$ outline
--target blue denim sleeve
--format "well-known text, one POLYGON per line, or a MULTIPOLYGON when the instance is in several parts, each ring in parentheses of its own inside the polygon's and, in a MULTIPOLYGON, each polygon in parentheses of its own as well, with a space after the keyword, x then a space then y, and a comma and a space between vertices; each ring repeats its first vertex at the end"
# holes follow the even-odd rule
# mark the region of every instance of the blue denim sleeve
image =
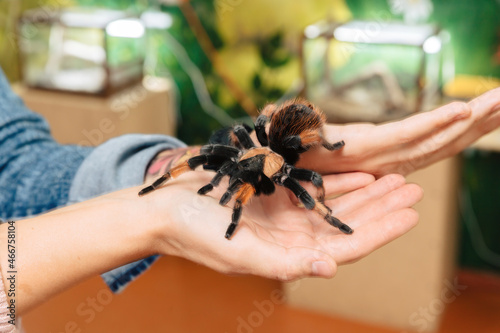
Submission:
POLYGON ((61 145, 54 141, 50 133, 48 124, 40 115, 27 109, 19 97, 13 93, 8 82, 0 68, 0 219, 16 219, 39 214, 46 211, 66 204, 68 199, 70 187, 77 170, 83 161, 91 152, 93 148, 67 145, 61 145))

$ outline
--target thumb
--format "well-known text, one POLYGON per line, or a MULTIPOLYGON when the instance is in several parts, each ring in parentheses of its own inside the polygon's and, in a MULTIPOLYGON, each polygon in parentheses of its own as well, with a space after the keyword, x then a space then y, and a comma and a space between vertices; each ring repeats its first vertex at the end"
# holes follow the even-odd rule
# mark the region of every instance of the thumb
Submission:
POLYGON ((282 281, 292 281, 300 278, 309 277, 315 277, 332 278, 336 273, 337 269, 337 265, 332 257, 321 251, 304 247, 293 247, 287 248, 283 246, 268 243, 268 247, 261 244, 253 249, 259 249, 252 251, 251 255, 247 256, 247 266, 251 271, 248 273, 282 281))

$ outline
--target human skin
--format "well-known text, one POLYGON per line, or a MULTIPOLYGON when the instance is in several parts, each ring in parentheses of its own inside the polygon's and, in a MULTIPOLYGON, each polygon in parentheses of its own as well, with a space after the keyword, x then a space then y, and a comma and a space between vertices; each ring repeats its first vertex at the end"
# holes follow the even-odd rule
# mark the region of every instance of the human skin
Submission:
MULTIPOLYGON (((327 196, 338 196, 325 202, 336 216, 356 230, 352 235, 346 235, 330 225, 317 214, 297 205, 297 201, 285 189, 279 188, 273 196, 257 196, 244 208, 240 224, 230 241, 223 236, 231 218, 232 202, 227 206, 219 206, 218 200, 224 189, 218 188, 206 196, 198 196, 197 189, 210 181, 211 173, 199 171, 187 173, 171 181, 161 188, 143 197, 137 195, 141 187, 123 190, 64 208, 33 218, 16 222, 16 246, 19 254, 16 259, 18 274, 16 300, 17 316, 22 315, 55 294, 70 287, 87 278, 127 263, 155 254, 179 256, 228 274, 252 274, 285 281, 311 276, 329 278, 334 276, 338 266, 357 260, 403 234, 416 225, 418 218, 417 213, 411 208, 423 195, 418 185, 406 184, 403 176, 391 175, 375 181, 373 176, 361 173, 331 175, 324 177, 327 196)), ((5 224, 0 226, 0 262, 5 286, 8 278, 7 228, 5 224)))
POLYGON ((460 152, 484 135, 500 126, 500 87, 489 91, 467 103, 463 102, 453 102, 431 111, 418 114, 407 118, 403 120, 377 125, 365 123, 340 125, 329 124, 325 126, 325 136, 330 143, 344 140, 345 145, 342 150, 330 152, 319 148, 310 150, 302 155, 298 165, 307 168, 313 169, 324 174, 359 171, 369 173, 378 177, 392 173, 406 175, 460 152))

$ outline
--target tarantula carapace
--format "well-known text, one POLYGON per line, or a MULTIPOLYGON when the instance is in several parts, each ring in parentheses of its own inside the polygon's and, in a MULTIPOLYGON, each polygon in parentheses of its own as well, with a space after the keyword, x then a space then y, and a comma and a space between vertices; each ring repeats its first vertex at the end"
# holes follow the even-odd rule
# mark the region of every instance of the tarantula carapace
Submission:
POLYGON ((149 186, 139 192, 140 197, 154 190, 170 179, 192 170, 201 165, 206 169, 215 170, 216 174, 208 184, 199 189, 198 194, 206 194, 219 184, 223 176, 229 176, 229 185, 219 203, 225 205, 235 196, 232 219, 224 237, 228 239, 233 235, 241 216, 243 206, 255 195, 271 195, 275 190, 275 184, 290 189, 307 209, 316 211, 330 224, 347 234, 354 232, 350 227, 331 215, 331 211, 324 203, 324 190, 322 177, 316 172, 295 167, 300 154, 319 144, 329 150, 336 150, 344 147, 344 142, 328 143, 323 136, 325 117, 322 112, 310 103, 303 100, 293 100, 280 105, 270 104, 266 106, 256 120, 255 127, 257 138, 262 147, 256 147, 250 136, 251 128, 243 125, 237 125, 227 131, 229 135, 226 144, 214 143, 201 147, 200 154, 174 167, 149 186), (316 200, 300 185, 298 181, 310 181, 318 190, 316 200), (265 129, 269 123, 268 134, 265 129))

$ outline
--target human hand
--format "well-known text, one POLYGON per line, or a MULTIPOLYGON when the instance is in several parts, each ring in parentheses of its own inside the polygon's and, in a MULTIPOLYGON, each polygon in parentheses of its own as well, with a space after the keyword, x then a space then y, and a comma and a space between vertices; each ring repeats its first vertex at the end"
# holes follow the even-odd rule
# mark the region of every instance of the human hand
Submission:
MULTIPOLYGON (((406 185, 402 176, 395 175, 383 177, 375 182, 372 175, 357 173, 325 176, 326 195, 348 194, 326 201, 335 215, 354 229, 353 235, 346 235, 330 225, 316 213, 296 206, 296 198, 280 186, 272 196, 255 197, 244 209, 240 224, 230 242, 223 236, 229 223, 232 209, 218 205, 219 198, 225 187, 221 186, 210 193, 211 197, 198 195, 196 191, 214 176, 209 172, 189 172, 171 181, 161 188, 143 197, 138 197, 139 187, 114 192, 16 223, 16 246, 22 250, 23 255, 16 259, 17 266, 23 277, 19 289, 32 291, 18 295, 16 299, 18 314, 23 314, 53 295, 91 276, 157 253, 180 256, 222 272, 234 274, 253 274, 283 280, 290 280, 306 276, 333 277, 338 265, 354 261, 403 234, 417 223, 417 215, 410 207, 422 197, 421 189, 415 185, 406 185)), ((7 246, 0 248, 0 268, 6 285, 7 271, 8 253, 7 246)), ((8 235, 7 225, 0 225, 0 245, 8 235)))
POLYGON ((227 274, 252 274, 287 281, 307 276, 334 277, 338 265, 355 261, 407 232, 417 224, 418 214, 411 208, 422 196, 422 190, 415 184, 406 184, 402 176, 390 175, 375 181, 373 176, 361 173, 354 173, 324 176, 327 198, 343 193, 351 192, 325 202, 333 210, 332 214, 355 229, 353 234, 346 235, 330 225, 316 213, 297 206, 295 198, 286 189, 278 187, 273 195, 255 197, 244 208, 240 223, 231 241, 223 237, 231 219, 232 203, 226 208, 217 203, 226 186, 222 184, 207 196, 200 196, 196 193, 199 188, 210 181, 212 175, 207 172, 190 172, 172 180, 163 187, 141 198, 147 201, 149 215, 143 219, 155 224, 157 239, 154 246, 158 253, 179 256, 227 274))
POLYGON ((457 102, 451 103, 432 111, 418 114, 403 120, 380 125, 366 124, 329 125, 325 126, 325 136, 329 142, 345 141, 345 147, 341 150, 332 152, 319 148, 303 153, 298 165, 302 167, 312 169, 325 174, 344 172, 360 171, 369 173, 379 177, 387 174, 394 173, 405 175, 460 152, 482 136, 500 126, 500 88, 496 88, 474 99, 468 103, 457 102))

